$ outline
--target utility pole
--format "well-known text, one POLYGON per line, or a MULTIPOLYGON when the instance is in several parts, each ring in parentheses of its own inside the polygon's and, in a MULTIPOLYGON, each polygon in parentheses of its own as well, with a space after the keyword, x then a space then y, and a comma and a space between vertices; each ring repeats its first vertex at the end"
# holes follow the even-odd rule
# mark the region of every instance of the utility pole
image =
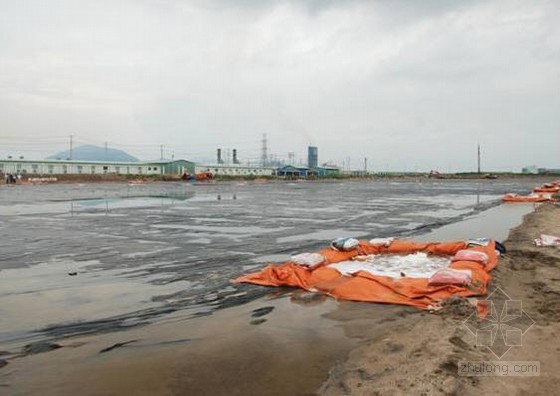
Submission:
POLYGON ((481 172, 481 151, 480 144, 478 144, 478 173, 480 176, 481 172))
POLYGON ((70 150, 69 159, 72 160, 73 154, 73 136, 71 133, 70 138, 70 150))
POLYGON ((267 166, 268 152, 268 144, 267 135, 265 134, 263 134, 262 143, 261 153, 261 157, 262 167, 266 167, 267 166))
POLYGON ((160 160, 163 161, 163 147, 165 146, 161 145, 160 146, 160 160))
POLYGON ((104 153, 104 160, 107 161, 108 157, 108 143, 109 142, 105 141, 104 150, 105 148, 104 153))
POLYGON ((367 174, 367 157, 365 157, 364 160, 364 172, 366 176, 367 174))

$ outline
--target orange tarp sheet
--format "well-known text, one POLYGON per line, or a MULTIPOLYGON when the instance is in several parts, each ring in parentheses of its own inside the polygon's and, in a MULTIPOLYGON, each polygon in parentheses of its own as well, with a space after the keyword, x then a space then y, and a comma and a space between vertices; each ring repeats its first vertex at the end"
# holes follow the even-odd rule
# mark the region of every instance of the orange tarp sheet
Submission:
POLYGON ((310 291, 319 291, 337 298, 356 301, 403 304, 423 309, 434 307, 442 300, 455 294, 463 297, 483 295, 487 293, 487 284, 491 279, 489 272, 498 264, 498 258, 492 240, 488 246, 467 247, 466 242, 435 243, 418 243, 406 241, 395 241, 388 247, 373 245, 361 240, 358 249, 351 252, 339 252, 329 248, 320 252, 327 260, 319 267, 312 270, 290 262, 279 265, 269 265, 259 272, 242 276, 233 281, 237 283, 251 283, 266 286, 286 286, 297 287, 310 291), (434 286, 428 285, 428 278, 410 278, 404 277, 399 279, 371 274, 365 271, 360 271, 350 276, 341 275, 336 269, 327 267, 328 264, 349 260, 358 255, 379 254, 412 254, 418 252, 442 256, 452 256, 461 249, 471 249, 486 253, 490 259, 486 265, 472 261, 458 261, 451 263, 449 267, 455 269, 467 269, 472 271, 472 284, 465 287, 452 285, 434 286))
POLYGON ((553 198, 540 195, 528 196, 512 195, 506 194, 503 198, 504 203, 505 202, 545 202, 554 201, 554 199, 553 198))
POLYGON ((535 188, 533 191, 536 193, 558 193, 560 190, 560 188, 558 187, 554 187, 548 188, 543 187, 539 188, 535 188))

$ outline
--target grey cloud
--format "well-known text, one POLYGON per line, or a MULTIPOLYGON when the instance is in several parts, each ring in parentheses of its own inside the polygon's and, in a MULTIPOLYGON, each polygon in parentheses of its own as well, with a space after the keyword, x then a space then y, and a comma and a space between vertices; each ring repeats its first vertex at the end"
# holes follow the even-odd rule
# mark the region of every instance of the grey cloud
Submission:
MULTIPOLYGON (((247 157, 258 158, 261 133, 268 133, 272 151, 284 158, 290 150, 303 154, 307 143, 319 145, 321 160, 341 161, 350 156, 356 165, 367 156, 372 167, 472 169, 477 142, 483 144, 485 165, 498 170, 516 169, 530 163, 558 167, 560 93, 556 89, 560 82, 560 35, 558 7, 549 2, 399 1, 235 1, 231 0, 189 1, 74 2, 69 1, 6 3, 0 20, 0 121, 8 135, 42 136, 76 134, 78 139, 103 142, 118 137, 119 143, 130 144, 131 154, 156 157, 159 143, 175 149, 176 156, 212 156, 217 144, 238 145, 247 157), (136 152, 135 144, 153 145, 153 151, 136 152)), ((0 156, 9 149, 0 145, 0 156)), ((45 147, 45 155, 56 148, 45 147)))

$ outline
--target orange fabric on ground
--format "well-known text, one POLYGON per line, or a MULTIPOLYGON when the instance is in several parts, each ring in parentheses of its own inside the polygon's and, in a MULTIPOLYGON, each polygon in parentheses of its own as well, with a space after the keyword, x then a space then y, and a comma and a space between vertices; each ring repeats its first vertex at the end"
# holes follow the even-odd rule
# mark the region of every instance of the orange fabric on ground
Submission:
POLYGON ((507 194, 502 198, 504 202, 539 202, 556 201, 552 198, 539 195, 531 196, 527 196, 511 195, 507 194))
POLYGON ((557 193, 560 191, 560 187, 556 186, 552 187, 544 187, 545 186, 541 187, 535 188, 532 190, 536 193, 557 193))
POLYGON ((373 245, 361 240, 357 250, 350 252, 338 252, 330 248, 319 252, 327 258, 323 265, 312 270, 289 262, 279 265, 269 265, 259 272, 242 276, 233 281, 237 283, 250 283, 267 286, 286 286, 297 287, 311 291, 319 291, 341 299, 357 301, 402 304, 424 309, 435 306, 442 300, 455 294, 466 297, 486 294, 488 283, 491 279, 490 271, 497 266, 498 260, 493 241, 487 246, 478 246, 467 248, 466 242, 434 243, 418 243, 406 241, 395 241, 388 247, 373 245), (409 278, 405 277, 398 279, 376 275, 361 270, 351 276, 341 275, 336 269, 327 267, 326 265, 347 260, 358 255, 377 254, 411 254, 419 252, 435 255, 451 256, 463 249, 471 249, 486 253, 489 258, 487 265, 473 261, 457 261, 450 264, 450 268, 472 270, 472 283, 465 287, 453 285, 433 286, 428 285, 428 278, 409 278))

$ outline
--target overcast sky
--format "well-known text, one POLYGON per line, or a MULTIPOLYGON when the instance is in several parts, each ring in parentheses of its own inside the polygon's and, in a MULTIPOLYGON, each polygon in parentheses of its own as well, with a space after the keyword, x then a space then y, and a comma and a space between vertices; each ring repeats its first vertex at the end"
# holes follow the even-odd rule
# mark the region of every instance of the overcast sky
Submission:
POLYGON ((69 135, 73 133, 75 144, 103 144, 122 149, 143 159, 159 158, 159 145, 164 144, 166 156, 190 159, 213 158, 216 147, 238 148, 241 160, 258 160, 263 132, 268 134, 269 152, 285 159, 291 151, 303 159, 307 144, 319 146, 319 161, 341 163, 349 158, 353 168, 361 168, 366 156, 370 170, 467 170, 476 169, 476 146, 481 143, 484 169, 509 170, 531 164, 560 168, 560 1, 452 1, 202 0, 15 1, 0 0, 0 158, 9 154, 38 159, 68 147, 69 135))

